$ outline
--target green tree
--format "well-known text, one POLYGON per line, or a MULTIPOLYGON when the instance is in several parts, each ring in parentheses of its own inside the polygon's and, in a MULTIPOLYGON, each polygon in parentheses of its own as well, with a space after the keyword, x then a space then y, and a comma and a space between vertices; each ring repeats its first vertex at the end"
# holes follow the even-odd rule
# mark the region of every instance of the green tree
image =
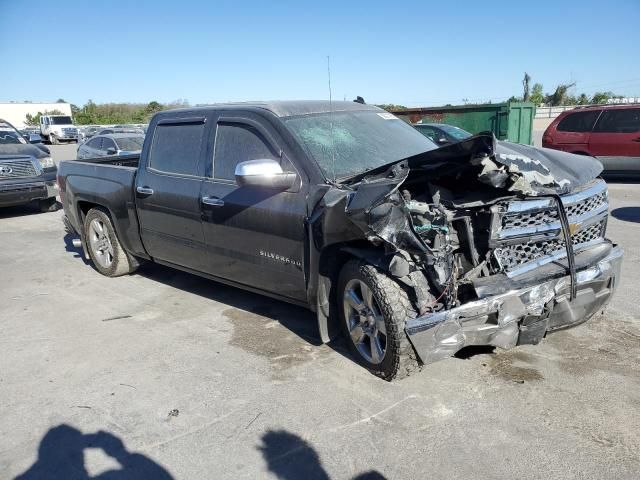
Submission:
POLYGON ((581 105, 587 105, 591 103, 591 101, 589 97, 584 93, 582 93, 577 97, 576 102, 576 104, 581 105))
POLYGON ((147 114, 152 115, 158 112, 163 110, 163 106, 159 103, 156 101, 152 101, 146 106, 145 110, 147 114))
POLYGON ((556 87, 555 91, 551 94, 546 95, 545 102, 552 106, 566 105, 567 95, 569 89, 575 86, 575 82, 567 84, 561 84, 556 87))
POLYGON ((529 74, 526 72, 524 73, 523 84, 523 101, 526 102, 530 101, 530 82, 531 78, 529 74))
POLYGON ((154 114, 163 110, 182 107, 190 105, 187 100, 179 99, 164 105, 155 101, 146 104, 124 103, 115 103, 97 104, 90 100, 82 107, 71 105, 72 112, 75 123, 80 125, 99 124, 130 124, 147 123, 154 114))
POLYGON ((28 113, 26 114, 24 123, 28 126, 39 126, 40 122, 41 115, 66 115, 63 112, 56 109, 50 111, 40 112, 34 115, 28 113))
POLYGON ((387 111, 398 111, 407 110, 407 107, 402 105, 392 104, 377 104, 379 105, 374 105, 376 106, 383 109, 387 111))
POLYGON ((543 91, 543 85, 540 83, 535 83, 532 88, 531 93, 529 100, 530 101, 537 105, 543 104, 545 101, 545 97, 543 91))
POLYGON ((592 97, 591 99, 591 103, 594 104, 602 104, 607 103, 607 101, 611 99, 616 97, 616 96, 613 92, 609 91, 605 92, 595 92, 592 97))

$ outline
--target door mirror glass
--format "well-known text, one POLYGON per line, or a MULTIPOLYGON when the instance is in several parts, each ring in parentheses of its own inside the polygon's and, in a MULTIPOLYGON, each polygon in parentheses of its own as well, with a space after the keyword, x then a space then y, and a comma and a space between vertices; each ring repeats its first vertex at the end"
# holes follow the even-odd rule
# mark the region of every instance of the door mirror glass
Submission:
POLYGON ((240 186, 251 186, 271 189, 286 190, 294 186, 297 176, 295 173, 284 172, 281 166, 277 161, 270 159, 259 159, 241 162, 236 165, 235 172, 236 183, 240 186))
POLYGON ((116 148, 112 147, 108 147, 106 151, 107 155, 115 155, 117 152, 116 148))

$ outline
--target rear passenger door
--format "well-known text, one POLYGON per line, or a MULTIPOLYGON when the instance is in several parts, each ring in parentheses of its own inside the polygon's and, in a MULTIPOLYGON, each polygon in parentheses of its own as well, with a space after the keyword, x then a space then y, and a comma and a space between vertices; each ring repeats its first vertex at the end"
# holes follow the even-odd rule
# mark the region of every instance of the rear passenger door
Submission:
POLYGON ((608 171, 640 171, 640 108, 629 108, 627 109, 617 109, 605 110, 595 126, 590 138, 589 145, 591 154, 598 157, 608 171))
POLYGON ((153 137, 150 142, 146 142, 143 148, 142 158, 147 160, 140 168, 136 182, 136 203, 143 245, 150 256, 157 260, 199 271, 206 271, 206 253, 204 247, 204 238, 200 216, 200 189, 203 181, 204 169, 203 155, 206 150, 207 126, 206 117, 180 116, 169 117, 163 115, 151 129, 153 137))
POLYGON ((265 291, 300 300, 306 300, 305 282, 303 268, 306 208, 305 192, 308 185, 284 152, 282 140, 271 126, 264 121, 250 117, 230 116, 226 113, 216 121, 214 152, 208 160, 209 165, 208 178, 203 182, 202 197, 203 226, 208 253, 210 274, 265 291), (284 171, 297 172, 299 180, 294 187, 287 191, 280 191, 251 186, 238 186, 235 181, 235 167, 239 162, 257 159, 273 159, 280 163, 284 171))
POLYGON ((576 152, 587 152, 589 140, 593 126, 602 110, 586 110, 584 111, 578 111, 570 113, 559 122, 556 127, 556 131, 553 135, 554 139, 554 144, 563 150, 571 153, 576 152))

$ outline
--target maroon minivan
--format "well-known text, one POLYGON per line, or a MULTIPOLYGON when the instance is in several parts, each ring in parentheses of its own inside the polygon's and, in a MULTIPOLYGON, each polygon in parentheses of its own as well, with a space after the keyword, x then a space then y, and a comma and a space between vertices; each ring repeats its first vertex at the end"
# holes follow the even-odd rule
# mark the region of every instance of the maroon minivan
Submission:
POLYGON ((599 106, 581 107, 561 113, 549 126, 544 133, 542 140, 543 147, 555 149, 578 154, 590 155, 599 159, 603 165, 606 173, 623 174, 640 174, 640 105, 617 105, 615 106, 599 106))

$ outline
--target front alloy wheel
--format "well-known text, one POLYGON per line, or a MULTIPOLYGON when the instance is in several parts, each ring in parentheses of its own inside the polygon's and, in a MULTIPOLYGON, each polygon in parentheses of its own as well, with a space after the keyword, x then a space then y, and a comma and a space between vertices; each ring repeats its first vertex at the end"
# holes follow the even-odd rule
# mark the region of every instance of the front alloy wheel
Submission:
POLYGON ((374 365, 380 364, 385 357, 387 344, 385 320, 370 288, 362 281, 358 279, 351 279, 345 287, 343 301, 344 315, 351 340, 360 355, 368 362, 374 365))
POLYGON ((359 363, 376 375, 386 380, 404 377, 419 369, 420 365, 413 348, 404 330, 406 319, 415 318, 417 314, 406 292, 399 283, 375 267, 359 260, 353 259, 346 263, 339 275, 335 298, 339 319, 351 352, 359 363))

